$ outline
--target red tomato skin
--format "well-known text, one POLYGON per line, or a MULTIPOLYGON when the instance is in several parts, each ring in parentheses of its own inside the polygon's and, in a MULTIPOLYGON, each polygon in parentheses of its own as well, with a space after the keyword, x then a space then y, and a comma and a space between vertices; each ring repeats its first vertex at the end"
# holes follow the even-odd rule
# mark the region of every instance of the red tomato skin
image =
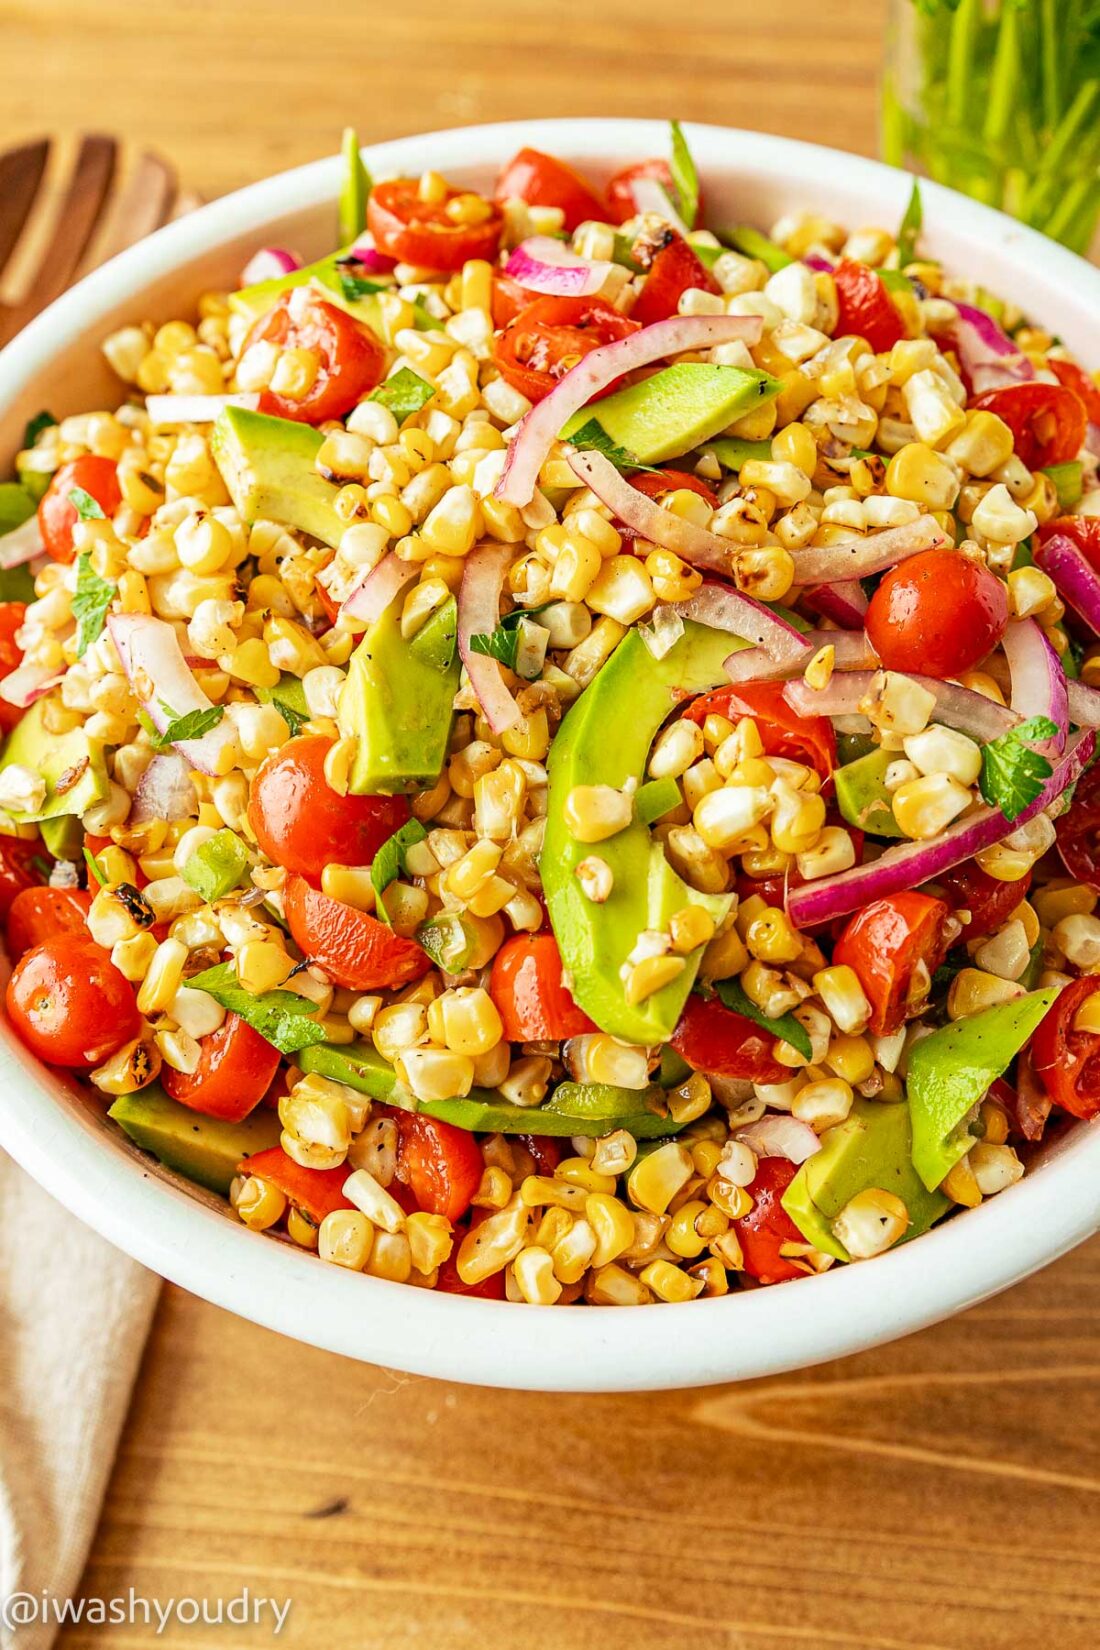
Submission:
POLYGON ((165 1066, 162 1072, 162 1085, 171 1097, 194 1111, 231 1122, 241 1122, 256 1106, 272 1083, 281 1060, 279 1051, 236 1014, 229 1013, 220 1029, 200 1040, 201 1056, 195 1073, 187 1074, 165 1066))
POLYGON ((992 411, 1006 423, 1013 432, 1015 453, 1029 469, 1034 470, 1076 459, 1086 435, 1088 418, 1084 404, 1071 388, 1039 382, 1026 382, 986 392, 970 400, 970 408, 992 411))
POLYGON ((788 1079, 790 1071, 772 1057, 776 1039, 744 1016, 724 1006, 717 997, 706 999, 696 993, 688 997, 682 1016, 671 1039, 671 1047, 693 1068, 719 1076, 765 1084, 781 1083, 788 1079))
POLYGON ((28 951, 17 963, 8 982, 6 997, 8 1016, 19 1037, 29 1049, 47 1064, 82 1069, 96 1066, 138 1035, 141 1022, 132 986, 110 960, 109 955, 89 939, 61 933, 28 951))
POLYGON ((369 865, 382 844, 409 819, 409 806, 404 796, 341 796, 330 788, 324 775, 324 761, 334 741, 322 736, 307 735, 292 739, 266 759, 252 780, 247 816, 260 847, 271 861, 305 878, 314 887, 319 889, 325 865, 331 863, 358 866, 369 865))
MULTIPOLYGON (((23 624, 27 605, 21 602, 11 601, 0 603, 0 677, 5 676, 16 669, 22 662, 23 652, 16 640, 16 633, 23 624)), ((0 699, 0 732, 10 732, 22 718, 24 711, 15 705, 0 699)))
POLYGON ((503 330, 532 302, 532 293, 507 275, 495 273, 492 282, 491 311, 494 328, 503 330))
POLYGON ((1085 408, 1088 421, 1100 426, 1100 388, 1088 373, 1077 364, 1068 360, 1049 357, 1046 363, 1061 385, 1070 390, 1080 399, 1085 408))
POLYGON ((945 922, 951 912, 944 901, 916 891, 906 891, 872 902, 848 921, 834 949, 833 964, 850 966, 858 977, 872 1010, 869 1028, 873 1033, 888 1035, 899 1029, 907 1017, 909 988, 917 965, 923 961, 930 976, 941 963, 946 950, 945 922))
POLYGON ((387 352, 370 328, 334 305, 315 298, 299 319, 293 306, 298 293, 288 293, 251 328, 243 346, 246 350, 258 342, 270 342, 282 348, 297 347, 313 349, 322 359, 314 386, 301 398, 295 399, 267 389, 261 393, 259 411, 273 416, 315 424, 342 417, 383 379, 387 352))
POLYGON ((960 675, 984 659, 1003 638, 1009 619, 1006 586, 994 574, 951 549, 932 549, 913 556, 886 572, 870 601, 865 623, 867 635, 886 669, 944 678, 960 675))
POLYGON ((961 940, 969 941, 994 932, 1001 927, 1015 909, 1026 899, 1032 878, 1032 872, 1016 882, 1006 882, 992 877, 972 860, 945 872, 935 883, 956 914, 966 909, 971 914, 964 926, 961 940))
POLYGON ((14 961, 36 946, 63 934, 74 934, 88 940, 87 915, 92 903, 92 894, 83 890, 38 886, 25 889, 16 895, 6 918, 6 944, 9 957, 14 961))
POLYGON ((464 1216, 480 1183, 484 1163, 474 1135, 423 1113, 413 1113, 396 1108, 385 1108, 397 1125, 398 1137, 397 1178, 411 1190, 417 1208, 431 1214, 442 1215, 454 1224, 464 1216))
POLYGON ((405 985, 423 976, 432 965, 427 955, 414 941, 396 934, 383 922, 311 887, 303 877, 293 876, 287 879, 285 899, 286 919, 296 944, 311 961, 319 965, 336 984, 355 991, 405 985))
POLYGON ((38 506, 38 522, 47 553, 56 561, 68 563, 74 559, 73 528, 78 518, 78 512, 68 496, 73 489, 82 488, 99 504, 108 519, 112 518, 122 502, 117 477, 117 462, 106 457, 85 455, 59 467, 38 506))
POLYGON ((699 288, 714 295, 721 292, 721 287, 682 236, 671 233, 669 239, 655 255, 631 313, 631 318, 645 326, 676 315, 681 294, 691 288, 699 288))
POLYGON ((1100 893, 1100 767, 1094 765, 1087 770, 1077 784, 1069 810, 1056 821, 1057 848, 1065 867, 1074 878, 1100 893))
POLYGON ((720 688, 696 698, 683 714, 701 727, 709 714, 717 714, 732 720, 749 715, 756 723, 766 755, 779 756, 812 766, 825 784, 831 784, 837 761, 836 734, 829 717, 801 717, 785 702, 782 683, 752 683, 736 687, 720 688))
POLYGON ((330 1170, 317 1170, 299 1165, 277 1145, 242 1159, 237 1167, 239 1173, 254 1175, 268 1182, 282 1192, 292 1206, 302 1211, 318 1226, 328 1213, 356 1207, 343 1193, 342 1188, 351 1171, 343 1165, 330 1170))
POLYGON ((804 1244, 806 1239, 783 1207, 781 1199, 797 1172, 797 1166, 783 1158, 765 1157, 760 1159, 756 1175, 748 1190, 754 1205, 748 1214, 733 1222, 741 1248, 746 1273, 763 1284, 774 1284, 805 1275, 804 1271, 792 1260, 779 1252, 786 1243, 804 1244))
MULTIPOLYGON (((496 364, 507 382, 534 403, 548 394, 576 359, 610 342, 620 340, 639 330, 639 324, 597 297, 585 298, 543 296, 528 304, 492 343, 496 364)), ((610 384, 604 394, 616 387, 610 384)))
POLYGON ((556 939, 552 934, 514 935, 499 948, 493 962, 488 989, 501 1017, 505 1039, 517 1042, 561 1040, 598 1030, 589 1017, 580 1009, 563 983, 561 958, 556 939))
POLYGON ((1064 987, 1034 1033, 1030 1050, 1034 1071, 1056 1106, 1078 1118, 1090 1119, 1100 1114, 1100 1034, 1073 1030, 1073 1021, 1082 1004, 1100 988, 1100 980, 1095 976, 1085 976, 1064 987))
POLYGON ((864 338, 876 354, 891 350, 894 344, 906 336, 905 325, 885 286, 875 271, 857 260, 842 257, 833 268, 838 304, 838 319, 833 336, 857 335, 864 338))
POLYGON ((483 223, 475 225, 457 225, 446 214, 447 201, 468 191, 449 190, 446 202, 432 203, 420 200, 417 179, 395 179, 375 185, 367 206, 367 226, 378 250, 395 259, 439 271, 459 271, 468 259, 496 260, 503 228, 503 216, 497 204, 483 223))
MULTIPOLYGON (((625 168, 613 176, 607 187, 608 204, 612 221, 621 225, 637 215, 631 188, 632 183, 636 178, 649 177, 656 179, 671 196, 675 193, 671 171, 667 161, 660 158, 652 158, 625 168)), ((700 201, 700 220, 702 214, 700 201)))
POLYGON ((563 209, 563 229, 569 234, 585 220, 604 220, 606 206, 593 189, 578 173, 558 158, 528 147, 520 149, 499 175, 494 192, 495 201, 503 203, 512 198, 522 199, 529 205, 563 209))
POLYGON ((43 885, 30 861, 43 854, 43 845, 38 837, 30 840, 0 835, 0 920, 5 919, 17 895, 23 890, 43 885))

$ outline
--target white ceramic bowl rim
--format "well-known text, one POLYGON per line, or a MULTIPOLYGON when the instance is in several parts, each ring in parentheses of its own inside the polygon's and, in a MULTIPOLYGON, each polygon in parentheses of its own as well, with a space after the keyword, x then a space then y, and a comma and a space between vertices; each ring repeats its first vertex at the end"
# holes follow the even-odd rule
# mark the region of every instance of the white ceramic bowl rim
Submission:
MULTIPOLYGON (((1056 1258, 1100 1227, 1100 1130, 1077 1130, 1014 1189, 866 1266, 839 1267, 822 1276, 724 1298, 638 1311, 593 1308, 531 1313, 511 1304, 442 1295, 354 1275, 251 1233, 106 1144, 101 1130, 48 1091, 42 1070, 5 1025, 0 1043, 0 1144, 77 1217, 150 1268, 206 1299, 291 1337, 352 1357, 424 1375, 496 1386, 585 1391, 669 1388, 773 1374, 867 1348, 925 1326, 992 1294, 1056 1258)), ((0 354, 0 407, 6 407, 50 362, 122 301, 132 299, 137 316, 142 289, 223 242, 253 232, 261 245, 267 224, 337 195, 342 165, 335 157, 265 180, 205 207, 116 258, 63 297, 0 354)), ((983 277, 985 247, 1001 275, 1012 257, 1011 295, 1094 359, 1100 355, 1100 271, 991 209, 929 183, 923 187, 927 233, 946 258, 958 246, 960 268, 983 277)), ((374 176, 417 173, 441 162, 453 174, 494 168, 525 143, 607 169, 665 150, 668 130, 662 121, 538 120, 469 128, 402 139, 363 151, 374 176)), ((832 197, 851 204, 863 197, 900 219, 910 186, 906 176, 867 159, 775 137, 702 125, 687 130, 699 167, 735 175, 760 197, 773 186, 827 211, 832 197)))

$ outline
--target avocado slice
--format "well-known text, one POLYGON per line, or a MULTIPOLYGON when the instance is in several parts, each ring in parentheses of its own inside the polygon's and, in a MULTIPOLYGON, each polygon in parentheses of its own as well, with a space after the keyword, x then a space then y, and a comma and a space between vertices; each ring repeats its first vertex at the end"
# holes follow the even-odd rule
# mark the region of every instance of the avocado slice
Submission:
POLYGON ((1058 994, 1053 986, 995 1006, 945 1026, 914 1043, 908 1057, 907 1088, 913 1124, 913 1163, 926 1187, 936 1188, 978 1137, 967 1127, 970 1114, 1036 1029, 1058 994))
POLYGON ((31 517, 35 510, 36 502, 25 486, 17 482, 0 483, 0 535, 9 533, 31 517))
POLYGON ((574 786, 604 784, 620 788, 630 779, 643 780, 650 744, 664 721, 682 700, 725 682, 724 659, 742 644, 728 634, 687 620, 683 635, 660 661, 653 657, 637 630, 629 632, 597 676, 571 707, 550 750, 547 825, 540 867, 551 922, 576 1001, 605 1032, 636 1044, 657 1045, 670 1039, 698 970, 701 948, 690 954, 678 979, 639 1004, 628 1004, 620 971, 643 929, 667 930, 671 915, 688 904, 701 905, 717 924, 729 913, 730 896, 706 896, 689 887, 670 866, 663 848, 639 819, 603 843, 591 844, 575 840, 565 824, 565 803, 574 786), (575 876, 576 865, 595 853, 611 867, 614 888, 606 902, 597 906, 586 898, 575 876))
POLYGON ((81 727, 60 735, 47 730, 44 723, 46 700, 40 699, 27 710, 8 738, 0 768, 16 764, 41 774, 48 790, 43 805, 37 812, 6 815, 17 824, 31 823, 68 815, 81 815, 95 803, 106 799, 109 785, 101 745, 89 739, 81 727))
POLYGON ((872 752, 838 768, 834 776, 837 803, 842 816, 851 825, 874 836, 885 838, 900 838, 904 835, 893 814, 891 796, 885 785, 885 774, 891 763, 897 759, 897 753, 876 748, 872 752))
POLYGON ((40 834, 45 847, 55 860, 67 860, 79 863, 82 859, 82 852, 85 834, 79 818, 73 814, 55 816, 41 821, 40 834))
POLYGON ((731 424, 779 393, 781 383, 764 372, 706 363, 678 363, 613 393, 573 415, 560 432, 564 440, 594 418, 612 440, 643 464, 652 464, 678 456, 711 439, 731 424))
POLYGON ((260 518, 272 519, 308 533, 335 548, 348 524, 335 510, 335 500, 339 489, 319 475, 314 463, 325 436, 305 423, 281 419, 243 408, 225 407, 214 425, 211 440, 212 453, 238 512, 249 524, 260 518))
MULTIPOLYGON (((309 265, 231 293, 228 299, 230 310, 254 322, 270 311, 287 291, 313 283, 325 289, 324 299, 367 325, 381 337, 383 333, 378 292, 368 291, 357 297, 348 296, 341 278, 340 264, 351 256, 351 246, 341 249, 309 265)), ((414 302, 414 326, 419 330, 432 330, 443 325, 420 302, 414 302)), ((380 283, 387 290, 397 291, 395 286, 380 283)))
POLYGON ((158 1083, 148 1087, 115 1100, 108 1112, 135 1144, 154 1155, 161 1163, 211 1191, 227 1196, 241 1159, 278 1144, 282 1127, 276 1112, 260 1105, 243 1122, 231 1123, 195 1112, 168 1097, 158 1083))
POLYGON ((342 735, 356 739, 356 753, 349 780, 349 791, 355 795, 411 791, 435 784, 446 757, 461 666, 455 647, 457 619, 455 598, 448 599, 408 642, 400 633, 400 596, 367 631, 351 660, 338 705, 338 721, 342 735))
POLYGON ((769 461, 772 456, 770 441, 753 441, 732 437, 722 437, 707 443, 706 452, 715 456, 723 467, 733 472, 739 472, 743 464, 748 461, 769 461))
POLYGON ((928 1190, 917 1175, 911 1159, 912 1127, 909 1105, 903 1101, 886 1103, 857 1099, 847 1120, 823 1133, 821 1149, 803 1164, 782 1197, 782 1204, 808 1242, 821 1251, 845 1262, 852 1258, 834 1234, 832 1223, 855 1194, 875 1186, 900 1197, 909 1211, 910 1224, 900 1243, 926 1232, 950 1208, 950 1200, 942 1194, 928 1190))

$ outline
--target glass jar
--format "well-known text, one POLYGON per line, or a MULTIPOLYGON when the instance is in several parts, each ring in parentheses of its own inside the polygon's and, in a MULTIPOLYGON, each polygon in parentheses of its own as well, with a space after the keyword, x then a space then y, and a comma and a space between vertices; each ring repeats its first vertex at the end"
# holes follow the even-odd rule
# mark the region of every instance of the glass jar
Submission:
POLYGON ((1095 0, 891 0, 882 94, 882 153, 889 163, 921 173, 1012 214, 1083 254, 1090 248, 1100 219, 1100 9, 1095 0))

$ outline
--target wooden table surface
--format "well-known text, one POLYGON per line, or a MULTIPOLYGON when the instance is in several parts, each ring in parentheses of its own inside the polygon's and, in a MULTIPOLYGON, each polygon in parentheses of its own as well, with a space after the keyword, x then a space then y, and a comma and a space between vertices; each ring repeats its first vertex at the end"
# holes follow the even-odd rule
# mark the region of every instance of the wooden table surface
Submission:
MULTIPOLYGON (((1084 1650, 1100 1641, 1100 1585, 1092 1565, 1099 1498, 1100 1242, 993 1302, 903 1343, 806 1373, 704 1392, 616 1398, 514 1395, 413 1380, 299 1347, 169 1288, 165 1291, 86 1578, 88 1594, 230 1599, 244 1588, 294 1602, 280 1641, 300 1650, 656 1650, 690 1643, 727 1650, 983 1650, 1022 1645, 1084 1650)), ((0 147, 43 130, 110 129, 174 158, 186 183, 208 196, 331 150, 345 122, 367 139, 479 120, 557 114, 671 115, 751 126, 871 152, 882 9, 877 0, 701 0, 681 9, 643 0, 483 0, 475 7, 419 0, 388 6, 343 0, 1 0, 0 147)), ((64 1648, 269 1646, 271 1628, 170 1627, 157 1637, 154 1624, 64 1632, 64 1648)))

